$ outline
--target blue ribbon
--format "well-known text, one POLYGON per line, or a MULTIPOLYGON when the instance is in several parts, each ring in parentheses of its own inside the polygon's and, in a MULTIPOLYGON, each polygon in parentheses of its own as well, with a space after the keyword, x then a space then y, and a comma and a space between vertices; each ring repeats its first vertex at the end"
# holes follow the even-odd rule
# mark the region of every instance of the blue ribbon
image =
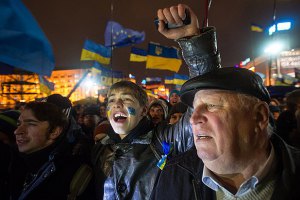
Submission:
POLYGON ((172 143, 169 143, 164 141, 162 145, 163 145, 163 149, 164 155, 162 155, 162 158, 158 161, 157 165, 162 171, 166 163, 167 157, 171 152, 173 148, 173 147, 172 143))

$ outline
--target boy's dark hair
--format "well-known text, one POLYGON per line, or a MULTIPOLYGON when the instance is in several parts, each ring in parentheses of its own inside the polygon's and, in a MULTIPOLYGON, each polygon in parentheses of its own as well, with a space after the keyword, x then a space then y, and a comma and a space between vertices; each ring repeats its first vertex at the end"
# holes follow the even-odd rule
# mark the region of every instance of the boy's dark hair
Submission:
POLYGON ((34 116, 40 121, 47 121, 49 124, 49 131, 52 132, 56 127, 60 127, 65 128, 67 121, 66 117, 63 113, 62 110, 55 105, 51 103, 45 102, 30 102, 26 104, 24 109, 26 109, 31 110, 34 116))
POLYGON ((111 93, 111 91, 115 90, 119 90, 126 89, 133 91, 133 95, 139 102, 141 106, 146 106, 148 100, 146 92, 141 88, 141 87, 134 83, 129 81, 121 81, 112 85, 108 92, 107 97, 109 97, 111 93))

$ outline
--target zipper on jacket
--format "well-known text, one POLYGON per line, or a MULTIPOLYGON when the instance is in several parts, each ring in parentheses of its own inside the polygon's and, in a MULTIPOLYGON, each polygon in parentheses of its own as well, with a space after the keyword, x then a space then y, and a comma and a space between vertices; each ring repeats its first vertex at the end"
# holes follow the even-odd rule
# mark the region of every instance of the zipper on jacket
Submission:
POLYGON ((198 194, 196 184, 197 184, 195 180, 193 178, 192 182, 194 193, 195 199, 198 200, 198 194))

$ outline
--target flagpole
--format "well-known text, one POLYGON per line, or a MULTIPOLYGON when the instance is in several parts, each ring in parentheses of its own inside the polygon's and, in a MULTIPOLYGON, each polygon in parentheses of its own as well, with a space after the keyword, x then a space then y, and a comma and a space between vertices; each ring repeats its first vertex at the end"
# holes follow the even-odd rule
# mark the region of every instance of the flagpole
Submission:
POLYGON ((67 98, 71 98, 70 97, 73 93, 80 85, 82 82, 91 71, 92 70, 88 69, 87 70, 83 75, 81 78, 75 85, 72 89, 67 96, 67 98))
MULTIPOLYGON (((111 60, 110 64, 111 68, 111 80, 112 78, 111 82, 113 86, 113 64, 112 66, 113 60, 113 26, 111 23, 111 34, 110 32, 111 36, 111 60)), ((111 20, 113 20, 113 12, 114 8, 113 4, 113 0, 111 0, 111 20)))

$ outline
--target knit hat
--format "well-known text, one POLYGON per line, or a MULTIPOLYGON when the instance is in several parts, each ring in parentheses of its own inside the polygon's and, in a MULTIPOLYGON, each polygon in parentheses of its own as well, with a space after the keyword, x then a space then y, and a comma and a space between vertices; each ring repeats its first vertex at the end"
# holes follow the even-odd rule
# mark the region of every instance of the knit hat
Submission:
POLYGON ((0 131, 7 134, 12 135, 13 135, 15 130, 17 127, 17 121, 20 115, 20 111, 16 110, 8 110, 10 111, 5 111, 1 113, 0 114, 0 131))
POLYGON ((225 67, 227 68, 222 68, 216 69, 202 75, 193 78, 184 83, 181 89, 181 101, 188 105, 192 107, 195 94, 200 90, 211 89, 216 89, 233 91, 239 93, 245 94, 256 97, 261 100, 266 102, 269 104, 270 100, 270 96, 265 86, 264 85, 263 81, 259 75, 247 69, 241 68, 229 67, 225 67))
POLYGON ((46 102, 54 104, 60 108, 64 113, 68 118, 69 116, 71 111, 72 105, 71 101, 66 97, 61 96, 63 95, 57 94, 51 94, 53 95, 49 95, 46 99, 46 102))
POLYGON ((63 109, 65 109, 71 107, 72 107, 72 103, 71 102, 67 97, 63 97, 62 95, 58 94, 51 94, 53 95, 49 95, 46 100, 47 102, 52 103, 63 109))
POLYGON ((149 106, 149 111, 151 107, 154 106, 158 105, 161 106, 164 112, 164 119, 166 119, 168 114, 168 107, 166 103, 165 101, 164 103, 164 101, 160 99, 155 99, 157 100, 152 101, 149 106))
POLYGON ((179 97, 180 95, 180 91, 179 91, 175 89, 173 90, 169 93, 169 99, 173 93, 176 93, 179 97))

